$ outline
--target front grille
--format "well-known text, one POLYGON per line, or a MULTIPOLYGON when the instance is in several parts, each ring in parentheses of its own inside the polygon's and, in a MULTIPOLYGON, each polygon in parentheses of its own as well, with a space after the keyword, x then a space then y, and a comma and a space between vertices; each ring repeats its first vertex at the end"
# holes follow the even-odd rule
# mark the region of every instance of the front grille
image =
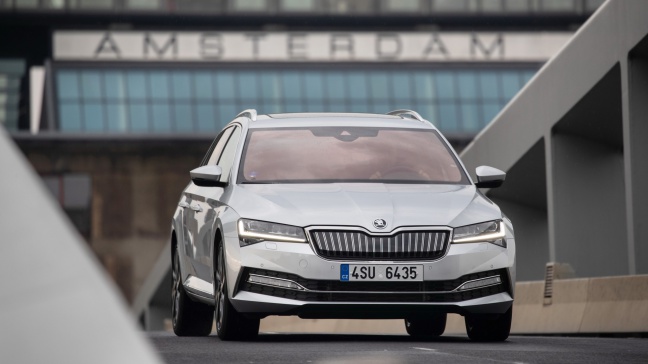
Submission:
POLYGON ((239 289, 255 293, 296 300, 314 302, 399 302, 403 303, 430 302, 458 302, 483 297, 507 291, 508 283, 508 276, 505 270, 494 270, 465 275, 457 279, 452 280, 411 282, 344 282, 333 280, 315 280, 303 278, 297 275, 267 270, 245 268, 239 289), (255 284, 247 282, 249 274, 280 278, 294 281, 309 291, 301 291, 255 284), (498 275, 502 281, 500 284, 471 290, 450 292, 465 282, 498 275))
POLYGON ((310 234, 316 252, 321 256, 327 258, 358 260, 403 260, 420 259, 427 260, 440 258, 444 255, 448 245, 449 231, 404 231, 389 235, 372 235, 359 231, 321 230, 312 230, 310 234))

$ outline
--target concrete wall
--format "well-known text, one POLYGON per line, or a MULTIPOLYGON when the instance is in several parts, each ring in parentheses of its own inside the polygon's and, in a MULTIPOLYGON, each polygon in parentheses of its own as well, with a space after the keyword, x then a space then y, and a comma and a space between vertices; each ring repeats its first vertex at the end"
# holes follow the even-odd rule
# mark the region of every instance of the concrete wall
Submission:
POLYGON ((522 279, 540 279, 545 261, 570 263, 578 277, 589 277, 644 273, 648 272, 648 193, 642 184, 648 177, 648 106, 648 24, 644 19, 648 11, 648 2, 640 0, 608 0, 582 27, 560 53, 550 60, 493 121, 460 155, 470 170, 480 165, 492 165, 509 172, 504 187, 487 192, 514 222, 518 248, 518 276, 522 279))
MULTIPOLYGON (((512 334, 579 334, 602 333, 648 333, 648 275, 626 276, 555 280, 551 305, 544 305, 544 281, 521 282, 516 285, 516 299, 514 303, 512 330, 512 334)), ((403 320, 326 320, 300 319, 296 317, 280 317, 274 316, 261 320, 261 332, 319 333, 406 334, 403 320)), ((445 335, 466 335, 463 317, 452 313, 448 318, 445 335)))
POLYGON ((90 206, 90 232, 86 238, 89 245, 117 284, 127 301, 132 302, 165 246, 169 238, 171 217, 183 189, 190 180, 189 171, 198 166, 210 143, 209 139, 188 141, 142 140, 60 140, 35 137, 15 140, 38 173, 45 176, 58 174, 81 173, 89 175, 92 188, 90 206))

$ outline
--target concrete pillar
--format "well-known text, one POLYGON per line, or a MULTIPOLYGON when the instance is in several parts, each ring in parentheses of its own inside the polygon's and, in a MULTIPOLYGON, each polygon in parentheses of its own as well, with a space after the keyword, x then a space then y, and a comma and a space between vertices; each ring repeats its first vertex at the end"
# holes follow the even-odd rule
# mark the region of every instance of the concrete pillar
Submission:
POLYGON ((521 281, 543 279, 545 265, 549 258, 545 162, 544 141, 541 139, 528 151, 508 170, 506 182, 502 187, 490 190, 487 194, 514 223, 516 239, 517 279, 521 281))
POLYGON ((648 179, 648 113, 648 37, 645 37, 630 53, 627 61, 624 65, 624 85, 627 89, 624 101, 624 116, 623 120, 624 134, 624 149, 626 188, 626 207, 629 244, 629 257, 631 269, 631 274, 648 274, 648 191, 645 186, 648 179))

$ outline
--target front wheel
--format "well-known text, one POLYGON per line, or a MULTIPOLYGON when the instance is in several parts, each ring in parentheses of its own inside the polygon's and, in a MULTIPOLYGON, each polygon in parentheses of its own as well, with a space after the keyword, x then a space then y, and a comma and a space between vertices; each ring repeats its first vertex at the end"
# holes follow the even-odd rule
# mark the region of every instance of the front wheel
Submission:
POLYGON ((212 329, 214 318, 214 310, 212 306, 197 302, 192 301, 187 294, 182 283, 179 262, 179 256, 177 250, 173 254, 172 269, 172 322, 174 333, 179 336, 206 336, 210 334, 212 329))
POLYGON ((228 295, 226 277, 226 271, 223 247, 220 243, 215 274, 215 296, 216 328, 217 334, 220 339, 225 341, 234 340, 249 340, 254 338, 258 335, 260 319, 249 318, 237 312, 229 300, 228 295))
POLYGON ((465 318, 465 324, 467 333, 470 339, 476 341, 503 341, 508 338, 510 331, 512 319, 512 305, 506 313, 499 315, 467 315, 465 318))
POLYGON ((405 319, 405 325, 407 333, 411 336, 416 337, 437 337, 442 335, 445 330, 447 318, 447 314, 443 313, 441 314, 437 314, 433 316, 424 318, 409 318, 405 319))

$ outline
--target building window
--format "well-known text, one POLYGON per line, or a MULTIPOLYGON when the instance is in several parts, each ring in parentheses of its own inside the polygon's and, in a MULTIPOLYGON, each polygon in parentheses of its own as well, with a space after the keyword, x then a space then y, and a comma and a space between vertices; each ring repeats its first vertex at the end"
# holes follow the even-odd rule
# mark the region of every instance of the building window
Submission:
POLYGON ((268 6, 267 0, 232 0, 231 5, 233 10, 240 11, 252 11, 254 12, 267 10, 268 6))
POLYGON ((20 116, 20 89, 21 79, 25 73, 25 61, 16 59, 0 60, 0 125, 4 126, 7 130, 13 131, 17 130, 20 116))
POLYGON ((351 68, 314 67, 261 69, 254 68, 186 69, 85 69, 62 68, 57 70, 58 127, 61 132, 82 133, 216 133, 242 109, 255 108, 261 113, 302 112, 361 112, 384 113, 394 109, 407 108, 416 110, 433 122, 444 132, 471 136, 480 131, 519 90, 535 72, 536 67, 508 68, 491 68, 482 66, 450 69, 415 67, 395 71, 389 67, 351 68))
POLYGON ((90 239, 91 213, 91 203, 92 189, 90 176, 86 174, 76 173, 71 174, 51 175, 43 176, 43 180, 48 189, 50 190, 76 228, 86 239, 90 239))
POLYGON ((419 0, 383 0, 383 6, 386 11, 397 12, 419 12, 422 10, 419 0))
POLYGON ((287 12, 310 12, 315 10, 315 0, 280 0, 280 10, 287 12))

